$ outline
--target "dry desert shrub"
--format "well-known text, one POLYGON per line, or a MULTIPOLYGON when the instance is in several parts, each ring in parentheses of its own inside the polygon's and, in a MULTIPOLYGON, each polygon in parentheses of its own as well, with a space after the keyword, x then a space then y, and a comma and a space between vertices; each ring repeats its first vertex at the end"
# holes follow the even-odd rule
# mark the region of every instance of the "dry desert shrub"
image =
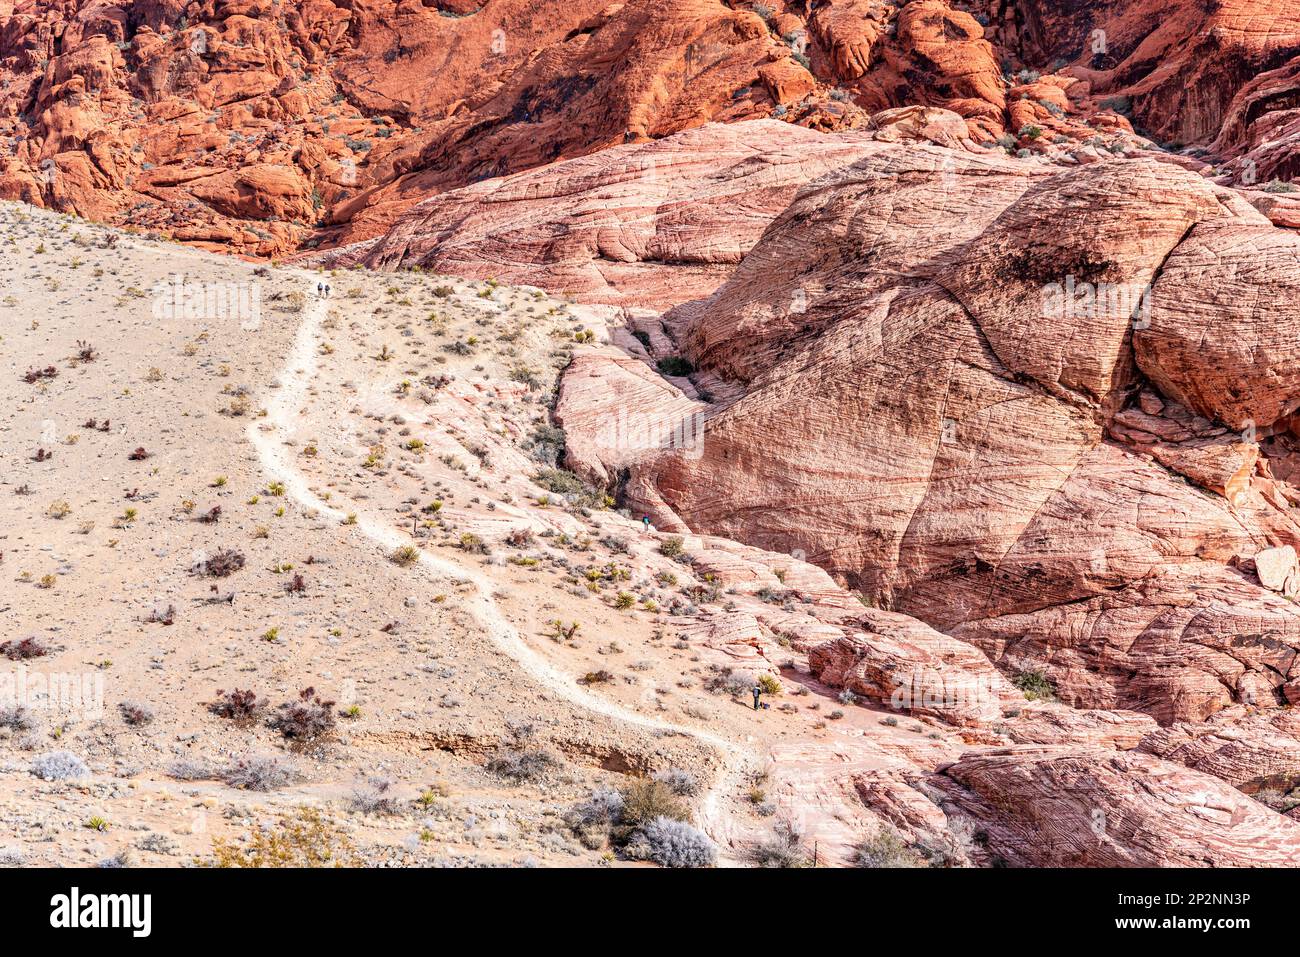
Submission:
POLYGON ((154 718, 154 713, 148 706, 138 702, 130 701, 124 701, 119 704, 119 710, 125 723, 131 726, 142 726, 151 722, 154 718))
POLYGON ((703 868, 713 866, 716 862, 718 850, 714 842, 703 833, 688 823, 666 817, 658 817, 643 826, 632 836, 623 852, 630 858, 636 860, 650 860, 664 867, 675 868, 703 868))
POLYGON ((59 750, 40 755, 31 762, 31 773, 43 780, 52 781, 73 780, 88 777, 90 773, 84 762, 71 752, 59 750))
POLYGON ((39 724, 37 717, 26 705, 11 703, 9 704, 0 704, 0 728, 6 728, 15 731, 30 731, 36 728, 39 724))
POLYGON ((268 792, 284 786, 296 779, 297 771, 293 764, 283 757, 272 755, 263 756, 249 755, 232 761, 221 773, 221 780, 229 786, 243 790, 262 792, 268 792))
POLYGON ((366 815, 385 816, 393 815, 399 813, 399 802, 392 790, 393 780, 382 777, 369 777, 354 789, 349 800, 349 806, 353 810, 366 815))
POLYGON ((169 765, 166 770, 167 775, 177 780, 184 781, 206 780, 214 777, 215 773, 211 766, 205 761, 188 758, 180 758, 169 765))
POLYGON ((409 545, 405 545, 397 548, 390 554, 389 560, 400 567, 409 567, 415 563, 419 558, 419 551, 416 547, 409 545))
POLYGON ((654 779, 668 786, 677 796, 688 797, 695 796, 702 788, 697 778, 688 771, 675 768, 654 774, 654 779))
POLYGON ((511 748, 502 750, 489 759, 486 766, 489 771, 517 784, 537 781, 560 764, 557 758, 548 751, 539 748, 519 749, 511 748))
POLYGON ((229 548, 220 548, 200 564, 202 573, 212 577, 223 578, 243 568, 246 561, 245 556, 239 551, 229 548))
POLYGON ((746 849, 746 858, 755 866, 765 868, 800 868, 812 866, 812 854, 802 831, 793 822, 781 820, 775 823, 770 834, 750 844, 746 849))
POLYGON ((650 779, 635 781, 622 790, 623 802, 620 824, 625 831, 632 831, 660 817, 683 821, 690 819, 689 809, 669 784, 659 780, 650 779))
POLYGON ((19 640, 12 640, 0 643, 0 654, 12 661, 27 660, 48 655, 48 650, 37 638, 29 637, 19 640))
POLYGON ((208 704, 208 710, 219 717, 245 722, 254 719, 265 707, 266 701, 258 696, 256 692, 250 689, 240 689, 236 688, 229 691, 218 689, 216 700, 208 704))
POLYGON ((311 686, 300 691, 297 701, 282 703, 268 722, 268 726, 280 732, 286 739, 297 742, 307 742, 326 735, 335 728, 335 719, 333 711, 334 701, 322 699, 311 686))
POLYGON ((854 850, 852 859, 855 866, 862 868, 919 868, 927 866, 923 858, 909 847, 900 834, 890 826, 881 826, 876 834, 858 844, 854 850))
POLYGON ((596 850, 611 843, 628 859, 652 861, 666 867, 708 867, 716 863, 717 847, 709 838, 690 824, 690 810, 676 791, 698 791, 694 778, 685 772, 669 772, 657 778, 633 781, 621 790, 598 788, 584 801, 570 808, 565 817, 566 822, 586 847, 596 850))

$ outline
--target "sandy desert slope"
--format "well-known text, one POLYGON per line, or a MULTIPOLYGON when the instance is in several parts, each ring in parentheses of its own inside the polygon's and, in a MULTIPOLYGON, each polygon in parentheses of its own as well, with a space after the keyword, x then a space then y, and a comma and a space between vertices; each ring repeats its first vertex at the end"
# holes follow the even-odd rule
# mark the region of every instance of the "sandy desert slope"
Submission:
POLYGON ((8 204, 3 209, 4 516, 0 538, 6 677, 27 711, 6 710, 1 787, 7 858, 38 864, 96 863, 124 853, 145 864, 205 857, 214 838, 238 839, 304 803, 328 808, 371 863, 595 863, 604 851, 582 847, 561 816, 596 785, 683 768, 699 781, 693 814, 732 858, 775 817, 843 810, 833 794, 802 795, 773 765, 773 750, 796 753, 801 766, 839 766, 843 748, 819 756, 807 744, 877 735, 857 766, 950 756, 936 721, 889 728, 865 712, 827 724, 827 689, 757 714, 733 696, 704 690, 739 663, 778 673, 777 646, 727 645, 725 574, 777 582, 766 562, 801 563, 723 542, 713 547, 717 575, 659 554, 663 537, 595 500, 577 508, 530 480, 553 454, 547 408, 557 372, 587 330, 604 335, 598 319, 540 292, 430 276, 310 273, 196 253, 172 243, 115 233, 69 218, 8 204), (225 720, 207 709, 222 690, 253 689, 273 713, 308 686, 336 704, 337 728, 327 741, 295 745, 264 723, 225 720), (224 784, 231 767, 246 758, 279 757, 289 773, 265 792, 224 784), (518 784, 487 767, 513 751, 553 755, 540 777, 518 784), (49 782, 32 773, 42 757, 64 751, 86 762, 87 775, 49 782), (241 554, 243 566, 220 578, 210 572, 224 549, 241 554), (206 284, 208 308, 185 309, 196 284, 206 284), (556 621, 581 627, 567 642, 548 637, 556 621), (405 544, 419 549, 422 559, 403 568, 396 553, 405 544))
MULTIPOLYGON (((0 486, 0 693, 0 821, 5 862, 35 864, 239 862, 291 827, 309 828, 335 862, 386 865, 626 864, 638 856, 573 811, 599 796, 665 777, 679 790, 674 811, 704 835, 720 864, 853 862, 904 864, 1286 864, 1300 856, 1300 826, 1258 799, 1259 736, 1234 758, 1218 739, 1127 711, 1074 710, 1014 687, 980 651, 905 615, 870 608, 801 556, 761 550, 720 537, 659 532, 557 466, 569 425, 577 442, 592 426, 552 416, 558 385, 615 362, 652 397, 657 374, 609 341, 608 313, 527 288, 408 272, 321 271, 246 263, 16 205, 3 206, 0 368, 4 473, 0 486), (212 708, 239 688, 264 706, 245 721, 212 708), (1051 815, 1036 811, 1045 798, 1026 781, 1053 782, 1051 815), (771 688, 760 711, 748 701, 755 680, 771 688)), ((1290 729, 1277 724, 1272 769, 1287 777, 1290 729)))

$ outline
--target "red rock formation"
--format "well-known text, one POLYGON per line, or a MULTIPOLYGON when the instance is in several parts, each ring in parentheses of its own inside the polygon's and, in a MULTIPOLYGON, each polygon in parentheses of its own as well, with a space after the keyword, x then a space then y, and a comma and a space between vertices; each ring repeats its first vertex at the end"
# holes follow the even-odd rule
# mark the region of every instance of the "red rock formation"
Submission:
POLYGON ((1298 128, 1294 120, 1297 78, 1300 74, 1300 14, 1293 5, 1272 0, 1223 0, 1210 5, 1181 0, 1084 0, 1066 5, 1049 0, 991 0, 987 4, 988 36, 1015 64, 1041 69, 1047 66, 1080 82, 1066 91, 1085 116, 1097 109, 1118 111, 1158 141, 1210 149, 1212 155, 1229 158, 1230 182, 1247 185, 1276 178, 1290 179, 1300 168, 1294 157, 1298 128))
POLYGON ((707 121, 766 115, 774 105, 768 86, 795 97, 812 88, 784 65, 790 51, 756 15, 709 0, 581 2, 542 9, 521 0, 497 0, 481 8, 318 0, 294 7, 279 0, 214 0, 113 5, 85 0, 24 0, 0 18, 0 131, 16 144, 0 173, 0 194, 166 232, 189 230, 198 241, 269 255, 297 248, 322 225, 348 224, 310 240, 374 235, 401 210, 439 190, 633 140, 657 137, 707 121))
POLYGON ((442 272, 534 284, 578 294, 584 301, 664 307, 716 289, 801 186, 825 172, 866 155, 873 148, 866 135, 829 137, 770 120, 727 126, 713 125, 652 143, 622 146, 529 173, 489 181, 434 197, 413 209, 380 240, 347 248, 324 258, 331 265, 363 264, 372 268, 423 267, 442 272))
POLYGON ((1140 147, 1128 118, 1151 135, 1207 149, 1224 181, 1260 185, 1295 173, 1297 24, 1274 0, 1234 0, 1209 11, 1186 0, 1089 0, 1066 9, 1040 1, 975 0, 959 10, 943 0, 884 3, 850 0, 732 7, 717 0, 596 1, 539 8, 522 0, 492 0, 484 6, 319 0, 293 7, 280 0, 154 0, 146 5, 79 0, 23 0, 0 13, 0 133, 12 141, 0 167, 0 195, 172 234, 199 244, 268 256, 381 236, 417 202, 439 192, 630 142, 653 140, 707 123, 772 116, 820 130, 875 127, 871 114, 922 106, 962 117, 963 134, 945 120, 944 140, 971 138, 1068 163, 1096 161, 1106 150, 1140 147), (1093 30, 1105 30, 1107 53, 1094 53, 1093 30))

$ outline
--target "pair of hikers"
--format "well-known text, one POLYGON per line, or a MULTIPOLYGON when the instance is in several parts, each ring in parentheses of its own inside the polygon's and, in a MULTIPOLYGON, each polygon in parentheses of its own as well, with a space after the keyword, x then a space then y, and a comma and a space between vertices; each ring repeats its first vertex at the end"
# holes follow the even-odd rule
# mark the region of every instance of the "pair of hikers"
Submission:
POLYGON ((328 283, 318 282, 317 287, 318 298, 329 298, 332 289, 328 283))

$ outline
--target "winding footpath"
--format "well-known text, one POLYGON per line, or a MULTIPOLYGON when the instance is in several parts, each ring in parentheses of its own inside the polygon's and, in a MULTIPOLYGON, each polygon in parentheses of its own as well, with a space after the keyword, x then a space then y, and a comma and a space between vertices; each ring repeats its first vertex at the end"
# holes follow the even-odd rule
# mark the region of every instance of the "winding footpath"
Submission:
MULTIPOLYGON (((739 833, 725 804, 726 794, 736 792, 746 771, 756 766, 756 757, 743 747, 718 735, 640 714, 586 691, 529 646, 501 612, 493 597, 494 581, 479 569, 466 567, 420 549, 420 567, 441 579, 474 585, 466 610, 478 621, 496 648, 515 662, 533 680, 571 704, 598 715, 651 731, 678 733, 714 747, 722 754, 722 769, 700 802, 699 815, 701 827, 719 844, 720 858, 731 859, 731 837, 739 833)), ((246 434, 257 452, 261 466, 276 480, 283 482, 287 493, 301 506, 343 521, 346 513, 324 501, 312 491, 308 481, 285 452, 284 442, 296 433, 298 409, 317 370, 317 353, 328 302, 311 297, 278 379, 279 384, 266 405, 267 416, 250 424, 246 434)), ((397 547, 412 544, 407 534, 357 508, 355 528, 387 555, 397 547)), ((301 272, 305 282, 318 280, 314 274, 301 272)))

